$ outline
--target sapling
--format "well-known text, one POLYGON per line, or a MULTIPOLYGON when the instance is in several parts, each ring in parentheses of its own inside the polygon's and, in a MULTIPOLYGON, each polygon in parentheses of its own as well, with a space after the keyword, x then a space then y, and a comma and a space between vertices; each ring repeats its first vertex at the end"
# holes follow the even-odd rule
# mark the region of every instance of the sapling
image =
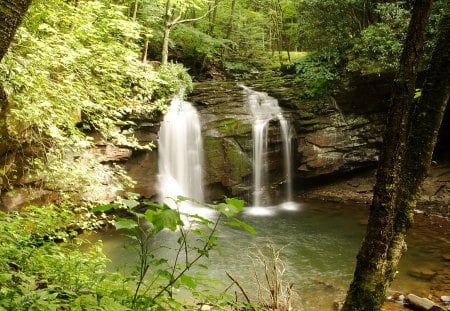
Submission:
POLYGON ((141 299, 151 299, 148 303, 155 304, 162 300, 164 302, 173 301, 173 289, 182 286, 192 290, 197 287, 197 280, 187 274, 193 266, 198 265, 203 257, 209 257, 210 251, 217 246, 217 239, 216 235, 219 223, 241 227, 254 234, 254 229, 234 217, 244 208, 244 202, 240 200, 227 198, 224 203, 216 204, 201 204, 203 206, 214 211, 212 219, 195 214, 180 213, 180 206, 184 204, 201 205, 192 199, 179 196, 175 201, 176 209, 170 207, 166 204, 157 204, 153 202, 146 202, 142 204, 138 201, 121 199, 117 204, 110 204, 96 207, 94 211, 107 211, 111 209, 125 208, 130 216, 125 218, 115 217, 113 224, 117 230, 123 230, 127 236, 135 243, 132 248, 137 254, 136 270, 134 274, 136 287, 131 305, 135 308, 141 299), (178 246, 174 250, 173 263, 166 258, 156 258, 154 249, 151 242, 156 236, 167 230, 174 232, 179 235, 177 242, 178 246), (143 213, 136 207, 147 207, 143 213))

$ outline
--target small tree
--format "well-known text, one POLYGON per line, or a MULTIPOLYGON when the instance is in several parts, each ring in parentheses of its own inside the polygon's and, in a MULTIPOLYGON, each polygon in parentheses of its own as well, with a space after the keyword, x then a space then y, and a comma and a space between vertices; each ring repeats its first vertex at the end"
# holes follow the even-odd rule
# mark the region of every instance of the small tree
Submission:
POLYGON ((168 63, 169 46, 170 36, 171 31, 173 27, 179 24, 192 22, 200 20, 206 17, 214 7, 210 7, 210 10, 206 10, 206 13, 201 16, 196 18, 184 19, 183 17, 190 6, 194 6, 195 3, 191 1, 181 1, 176 7, 175 2, 177 0, 167 0, 165 6, 164 29, 161 57, 161 63, 164 65, 168 63))

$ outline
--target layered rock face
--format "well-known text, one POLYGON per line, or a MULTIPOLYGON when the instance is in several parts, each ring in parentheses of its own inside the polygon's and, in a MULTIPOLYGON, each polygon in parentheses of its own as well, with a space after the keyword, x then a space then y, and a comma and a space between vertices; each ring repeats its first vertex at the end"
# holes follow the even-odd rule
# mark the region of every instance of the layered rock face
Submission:
MULTIPOLYGON (((346 98, 343 94, 335 95, 343 104, 333 100, 321 103, 301 100, 293 88, 266 90, 267 84, 256 85, 256 90, 265 91, 278 99, 286 117, 295 129, 293 162, 294 178, 300 180, 346 172, 375 164, 378 159, 378 150, 381 143, 384 120, 384 104, 358 107, 352 107, 351 97, 346 98)), ((212 190, 230 195, 239 195, 251 187, 252 165, 252 120, 241 89, 235 83, 219 83, 209 82, 197 85, 190 99, 199 109, 203 121, 205 153, 206 182, 212 190)), ((268 169, 273 190, 284 181, 282 175, 283 159, 280 155, 281 141, 275 125, 269 128, 269 142, 268 169)))
MULTIPOLYGON (((389 80, 375 77, 351 81, 330 99, 322 102, 301 99, 295 85, 282 86, 278 83, 263 82, 248 85, 258 91, 266 92, 271 96, 277 98, 284 111, 284 117, 289 120, 295 130, 292 146, 293 154, 293 178, 298 181, 324 177, 374 165, 377 161, 385 119, 386 99, 389 95, 389 80)), ((253 168, 252 116, 245 99, 242 88, 233 82, 204 82, 196 85, 188 100, 192 102, 201 115, 205 166, 205 195, 208 200, 222 200, 224 195, 241 197, 249 201, 253 179, 253 168)), ((154 199, 157 192, 157 147, 152 151, 137 151, 100 144, 97 151, 105 162, 120 162, 137 184, 132 190, 147 198, 154 199)), ((281 137, 278 124, 274 121, 270 123, 268 132, 267 183, 274 192, 282 191, 282 186, 285 181, 281 137)), ((139 125, 135 133, 141 143, 156 142, 159 128, 157 121, 136 118, 135 123, 139 125)))

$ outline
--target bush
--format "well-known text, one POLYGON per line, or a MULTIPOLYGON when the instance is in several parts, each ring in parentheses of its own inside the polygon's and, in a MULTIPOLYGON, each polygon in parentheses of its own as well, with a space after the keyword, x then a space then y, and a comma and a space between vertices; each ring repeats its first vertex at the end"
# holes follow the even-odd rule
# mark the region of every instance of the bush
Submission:
POLYGON ((304 96, 308 98, 322 98, 330 94, 333 83, 339 76, 337 72, 337 64, 330 59, 325 58, 319 54, 313 53, 314 54, 309 54, 304 57, 299 59, 293 64, 297 77, 297 81, 304 86, 304 96))

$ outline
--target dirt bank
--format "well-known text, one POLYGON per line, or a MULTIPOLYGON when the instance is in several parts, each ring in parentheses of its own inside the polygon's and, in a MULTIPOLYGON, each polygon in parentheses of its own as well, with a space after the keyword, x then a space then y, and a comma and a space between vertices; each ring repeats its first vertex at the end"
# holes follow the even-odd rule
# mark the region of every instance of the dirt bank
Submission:
MULTIPOLYGON (((317 182, 313 184, 305 184, 300 194, 300 199, 305 200, 317 199, 326 201, 337 202, 344 202, 364 204, 370 204, 373 193, 373 187, 375 183, 375 169, 372 169, 352 175, 341 178, 331 178, 327 181, 317 182)), ((429 174, 422 187, 417 206, 418 211, 428 214, 436 214, 450 218, 450 160, 439 162, 433 162, 429 174)))

